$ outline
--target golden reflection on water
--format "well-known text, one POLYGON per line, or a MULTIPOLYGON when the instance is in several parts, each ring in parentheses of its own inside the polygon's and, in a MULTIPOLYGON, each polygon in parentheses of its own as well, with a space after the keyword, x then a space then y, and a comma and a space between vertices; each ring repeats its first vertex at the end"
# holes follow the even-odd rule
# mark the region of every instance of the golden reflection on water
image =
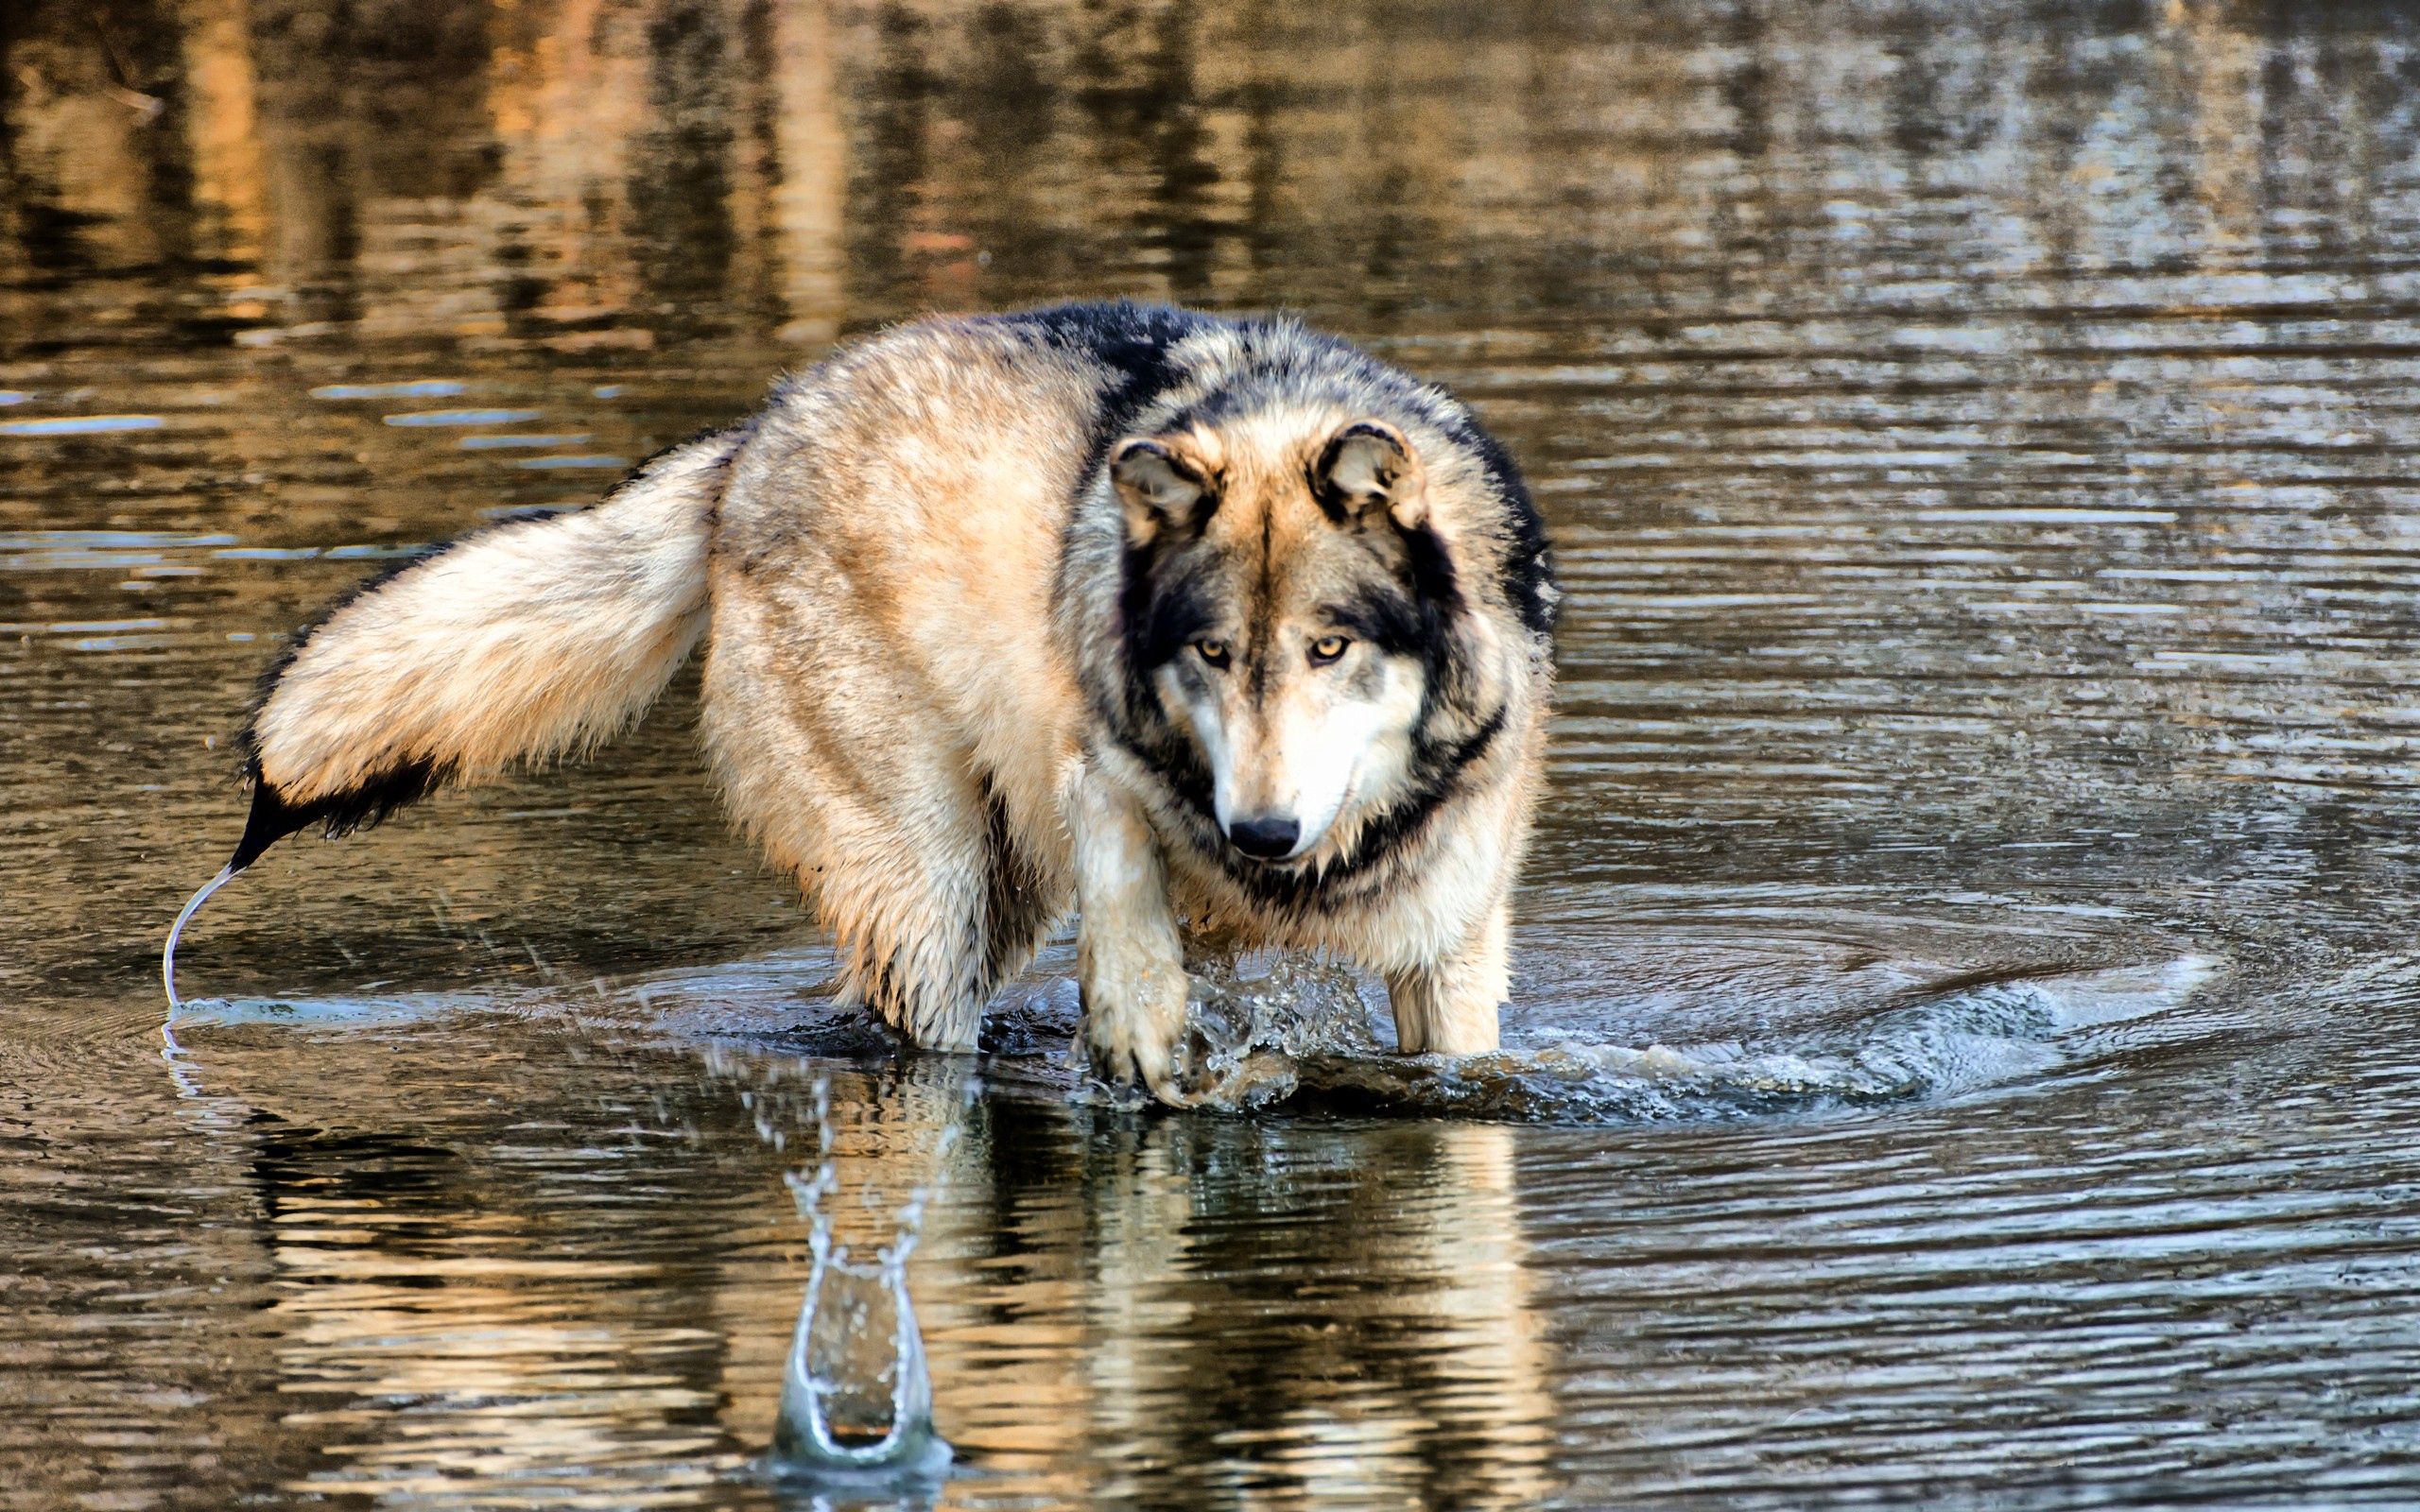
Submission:
MULTIPOLYGON (((1236 1121, 1135 1123, 1011 1102, 978 1103, 960 1141, 942 1138, 965 1114, 966 1064, 922 1060, 888 1073, 833 1072, 837 1220, 860 1253, 895 1236, 888 1216, 918 1188, 939 1186, 911 1277, 933 1368, 937 1419, 978 1475, 944 1495, 950 1506, 1154 1501, 1226 1486, 1255 1501, 1483 1508, 1533 1506, 1551 1491, 1552 1362, 1532 1303, 1515 1193, 1516 1130, 1492 1125, 1404 1123, 1344 1139, 1236 1121)), ((768 1441, 804 1268, 777 1173, 804 1164, 814 1144, 802 1090, 815 1070, 759 1054, 594 1054, 504 1083, 439 1074, 426 1061, 520 1057, 517 1042, 472 1022, 410 1034, 422 1062, 383 1110, 372 1073, 395 1052, 323 1041, 311 1057, 326 1094, 279 1085, 296 1062, 283 1034, 205 1033, 216 1097, 251 1107, 252 1183, 271 1262, 265 1317, 286 1408, 277 1433, 315 1444, 319 1462, 290 1490, 485 1504, 584 1491, 672 1505, 735 1475, 768 1441), (600 1232, 583 1200, 626 1208, 628 1229, 600 1232), (714 1231, 711 1255, 683 1246, 688 1226, 714 1231), (673 1213, 684 1189, 700 1192, 713 1211, 673 1213)))
POLYGON ((1998 35, 1971 19, 1850 37, 1785 10, 1741 13, 1710 37, 1685 6, 1586 13, 1330 7, 1315 17, 1260 4, 770 5, 733 0, 380 3, 340 10, 300 0, 124 0, 95 15, 56 0, 26 0, 9 22, 9 78, 0 92, 13 186, 0 267, 160 269, 256 344, 326 335, 333 320, 355 338, 603 354, 721 331, 812 349, 844 329, 916 307, 959 307, 1117 281, 1133 291, 1218 302, 1351 299, 1381 320, 1449 272, 1488 306, 1554 299, 1574 256, 1630 262, 1651 284, 1703 262, 1839 264, 1859 254, 1861 209, 1975 110, 1999 113, 2014 132, 1955 145, 2014 197, 2023 224, 1974 227, 2022 261, 2115 253, 2171 174, 2190 180, 2197 243, 2214 262, 2256 246, 2264 163, 2256 71, 2274 47, 2227 6, 2182 6, 2143 48, 2147 92, 2083 71, 2054 26, 1998 35), (1841 148, 1824 112, 1883 136, 1835 185, 1802 182, 1791 157, 1841 148), (2142 118, 2149 132, 2081 142, 2065 129, 2080 103, 2142 118), (1996 49, 1996 77, 1973 72, 1979 43, 1996 49))
MULTIPOLYGON (((1107 1149, 1086 1156, 1080 1200, 1068 1204, 1029 1194, 1022 1210, 952 1209, 953 1217, 999 1216, 1010 1226, 978 1286, 954 1287, 928 1305, 939 1417, 986 1467, 1035 1474, 1082 1457, 1106 1462, 1092 1495, 1150 1501, 1178 1486, 1257 1486, 1284 1499, 1338 1497, 1369 1504, 1514 1507, 1534 1504, 1551 1486, 1544 1466, 1552 1413, 1547 1353, 1530 1302, 1513 1193, 1513 1132, 1498 1126, 1432 1125, 1386 1129, 1355 1141, 1349 1166, 1319 1169, 1317 1145, 1229 1124, 1202 1131, 1164 1121, 1141 1132, 1100 1129, 1107 1149)), ((948 1247, 980 1250, 985 1236, 962 1231, 948 1247)))

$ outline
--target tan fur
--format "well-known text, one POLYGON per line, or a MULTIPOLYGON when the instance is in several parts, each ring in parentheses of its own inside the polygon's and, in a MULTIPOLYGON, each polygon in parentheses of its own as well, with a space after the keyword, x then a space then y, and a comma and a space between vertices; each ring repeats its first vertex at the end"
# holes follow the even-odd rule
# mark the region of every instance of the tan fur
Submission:
POLYGON ((798 878, 841 942, 851 989, 924 1046, 970 1049, 990 994, 1077 905, 1088 1043, 1099 1071, 1182 1100, 1185 930, 1215 929, 1229 940, 1333 950, 1387 977, 1405 1049, 1462 1053, 1492 1048, 1505 987, 1508 898, 1534 799, 1550 670, 1537 592, 1523 620, 1507 595, 1520 567, 1510 502, 1451 401, 1288 324, 1240 327, 1169 313, 1160 385, 1140 399, 1119 400, 1120 368, 1034 319, 938 320, 885 333, 781 387, 745 436, 713 437, 669 455, 591 512, 481 535, 344 608, 304 644, 256 726, 264 789, 295 805, 416 760, 466 779, 610 731, 645 705, 709 622, 701 725, 713 765, 740 826, 798 878), (1237 660, 1221 681, 1172 662, 1132 680, 1137 561, 1193 573, 1237 660), (1402 589, 1417 543, 1450 560, 1457 591, 1442 645, 1383 649, 1357 630, 1343 660, 1311 665, 1341 603, 1402 589), (1260 871, 1230 850, 1191 781, 1216 745, 1237 813, 1340 795, 1301 852, 1260 871), (1350 782, 1322 749, 1350 746, 1350 782), (1122 402, 1125 438, 1098 434, 1122 402))
POLYGON ((988 789, 1031 869, 999 959, 1020 966, 1067 903, 1072 862, 1061 793, 1079 748, 1080 693, 1051 632, 1051 583, 1089 388, 1034 364, 1012 342, 959 328, 949 341, 915 327, 833 361, 775 404, 727 499, 713 572, 714 629, 705 676, 704 732, 734 814, 778 863, 795 870, 844 942, 855 989, 924 1045, 972 1049, 982 1005, 1001 971, 982 970, 992 857, 988 789))

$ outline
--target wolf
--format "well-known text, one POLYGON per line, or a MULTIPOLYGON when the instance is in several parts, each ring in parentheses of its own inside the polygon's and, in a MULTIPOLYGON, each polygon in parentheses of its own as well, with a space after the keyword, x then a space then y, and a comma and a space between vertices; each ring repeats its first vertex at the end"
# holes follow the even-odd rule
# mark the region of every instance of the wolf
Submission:
POLYGON ((347 596, 295 638, 264 680, 241 746, 253 806, 224 879, 306 825, 342 834, 435 791, 587 749, 635 721, 702 640, 702 744, 736 824, 799 883, 838 941, 845 990, 922 1048, 972 1051, 986 1001, 1075 909, 1084 1046, 1100 1077, 1185 1101, 1186 939, 1331 952, 1384 977, 1402 1051, 1461 1055, 1495 1049, 1508 984, 1508 907, 1540 786, 1557 595, 1541 518, 1512 459, 1455 398, 1290 318, 1236 318, 1123 301, 925 320, 883 331, 778 384, 753 417, 661 452, 590 508, 509 519, 438 548, 347 596))

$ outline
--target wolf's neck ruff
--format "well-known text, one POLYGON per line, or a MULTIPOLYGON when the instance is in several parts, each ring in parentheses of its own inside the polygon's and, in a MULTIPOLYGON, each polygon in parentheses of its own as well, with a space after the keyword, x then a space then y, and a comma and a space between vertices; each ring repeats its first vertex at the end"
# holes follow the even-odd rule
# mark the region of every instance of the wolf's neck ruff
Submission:
POLYGON ((1506 453, 1446 394, 1299 324, 1111 302, 921 323, 881 334, 780 385, 756 417, 656 456, 592 509, 501 523, 428 555, 338 603, 269 674, 245 737, 253 805, 229 867, 182 915, 289 833, 370 826, 428 793, 590 747, 637 719, 696 646, 708 644, 700 713, 708 752, 739 825, 797 877, 838 936, 849 989, 921 1045, 971 1048, 983 1005, 1072 905, 1080 907, 1087 1039, 1100 1071, 1178 1096, 1174 1050, 1184 1003, 1176 916, 1203 904, 1270 944, 1315 935, 1387 974, 1405 1047, 1465 1051, 1494 1044, 1509 884, 1526 837, 1549 683, 1554 591, 1536 509, 1506 453))

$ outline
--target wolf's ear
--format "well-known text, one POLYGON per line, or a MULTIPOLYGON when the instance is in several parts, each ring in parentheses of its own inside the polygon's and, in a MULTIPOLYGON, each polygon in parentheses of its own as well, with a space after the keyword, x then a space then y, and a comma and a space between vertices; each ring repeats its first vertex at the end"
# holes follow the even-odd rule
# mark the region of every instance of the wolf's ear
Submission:
POLYGON ((1217 463, 1198 435, 1126 438, 1115 447, 1110 474, 1123 503, 1130 540, 1137 546, 1150 543, 1163 529, 1188 530, 1206 519, 1218 504, 1212 486, 1217 463))
POLYGON ((1348 423, 1334 434, 1325 444, 1312 472, 1315 492, 1323 509, 1339 524, 1351 523, 1383 507, 1398 527, 1408 531, 1420 527, 1427 516, 1425 472, 1409 440, 1396 428, 1379 420, 1366 419, 1348 423))

